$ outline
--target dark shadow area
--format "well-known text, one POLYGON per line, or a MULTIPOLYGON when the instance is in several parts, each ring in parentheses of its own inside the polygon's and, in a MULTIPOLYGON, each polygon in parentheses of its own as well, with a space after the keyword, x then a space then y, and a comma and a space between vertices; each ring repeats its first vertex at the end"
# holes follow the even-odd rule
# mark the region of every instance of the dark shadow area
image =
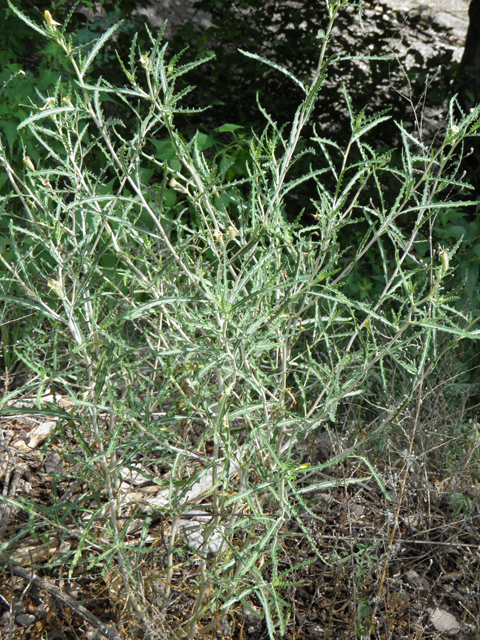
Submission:
MULTIPOLYGON (((449 45, 449 32, 433 21, 433 14, 420 11, 396 12, 378 3, 365 3, 362 16, 353 6, 340 12, 333 30, 333 38, 326 50, 332 63, 316 106, 315 120, 319 134, 335 134, 339 145, 349 137, 350 121, 343 92, 345 88, 357 113, 365 107, 367 115, 388 108, 392 120, 371 136, 376 147, 390 147, 397 133, 393 120, 415 123, 412 111, 416 108, 418 123, 425 129, 441 126, 443 113, 457 65, 452 62, 453 49, 449 45), (392 60, 358 60, 365 56, 391 56, 392 60)), ((265 57, 282 65, 307 85, 316 67, 323 40, 322 33, 328 26, 328 15, 324 4, 313 0, 303 0, 299 2, 221 1, 212 3, 207 0, 199 0, 195 6, 211 13, 213 25, 209 29, 196 31, 191 24, 185 25, 172 42, 172 52, 189 46, 186 56, 196 59, 214 51, 216 59, 203 67, 201 76, 194 79, 198 89, 192 97, 192 102, 207 107, 213 103, 214 108, 189 121, 196 126, 217 126, 225 122, 241 123, 256 128, 263 127, 264 119, 256 105, 257 93, 261 105, 277 121, 291 120, 302 97, 301 88, 277 71, 239 53, 238 48, 265 57)))

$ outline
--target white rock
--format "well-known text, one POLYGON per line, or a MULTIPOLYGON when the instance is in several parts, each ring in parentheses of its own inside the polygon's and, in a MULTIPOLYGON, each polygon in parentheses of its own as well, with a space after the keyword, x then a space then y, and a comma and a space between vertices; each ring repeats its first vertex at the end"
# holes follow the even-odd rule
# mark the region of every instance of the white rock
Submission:
POLYGON ((457 633, 460 629, 460 625, 454 616, 448 612, 439 608, 434 609, 436 610, 430 609, 427 610, 431 616, 431 620, 436 630, 440 632, 445 632, 453 635, 457 633))

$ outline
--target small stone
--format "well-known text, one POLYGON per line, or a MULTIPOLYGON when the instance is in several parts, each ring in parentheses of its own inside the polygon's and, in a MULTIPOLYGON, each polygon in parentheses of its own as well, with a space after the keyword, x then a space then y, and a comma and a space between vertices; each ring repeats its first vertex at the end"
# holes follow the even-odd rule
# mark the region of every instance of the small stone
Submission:
POLYGON ((25 627, 27 627, 31 625, 36 622, 36 618, 34 615, 28 614, 19 614, 15 619, 18 625, 25 627))
POLYGON ((314 437, 313 446, 317 463, 326 463, 335 453, 335 448, 339 447, 339 443, 338 439, 335 435, 331 435, 328 431, 323 431, 325 432, 317 433, 314 437))
POLYGON ((454 616, 448 612, 442 609, 436 608, 435 610, 431 609, 427 609, 428 613, 430 614, 432 623, 437 631, 452 634, 452 635, 458 633, 460 629, 460 625, 454 616))
POLYGON ((358 520, 360 518, 364 515, 365 510, 363 506, 358 504, 355 504, 351 506, 350 512, 353 518, 358 520))
POLYGON ((406 581, 414 587, 422 591, 427 591, 430 589, 430 585, 428 581, 424 578, 420 577, 418 573, 413 570, 409 570, 405 575, 406 581))
POLYGON ((55 452, 48 455, 44 462, 45 470, 46 474, 51 475, 58 471, 61 462, 61 458, 59 454, 55 452))

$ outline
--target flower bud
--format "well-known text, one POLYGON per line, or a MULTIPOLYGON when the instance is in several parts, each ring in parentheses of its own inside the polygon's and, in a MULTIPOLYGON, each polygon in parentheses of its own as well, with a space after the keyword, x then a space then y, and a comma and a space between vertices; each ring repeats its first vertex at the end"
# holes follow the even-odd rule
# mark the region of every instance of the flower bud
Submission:
POLYGON ((46 9, 44 13, 46 24, 47 22, 47 26, 53 28, 58 25, 60 25, 61 24, 53 20, 51 13, 47 10, 46 9))
POLYGON ((51 279, 47 283, 49 287, 59 298, 63 298, 64 294, 63 289, 61 283, 55 280, 51 279))
POLYGON ((35 166, 29 156, 24 156, 23 161, 26 166, 32 171, 35 171, 35 166))
POLYGON ((215 242, 220 243, 218 244, 223 244, 223 235, 220 230, 214 230, 212 235, 213 235, 215 242))

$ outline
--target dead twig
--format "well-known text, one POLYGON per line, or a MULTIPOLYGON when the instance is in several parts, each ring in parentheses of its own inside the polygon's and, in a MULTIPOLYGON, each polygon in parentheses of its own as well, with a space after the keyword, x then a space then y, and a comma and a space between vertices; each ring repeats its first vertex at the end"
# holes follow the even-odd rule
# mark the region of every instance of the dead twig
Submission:
POLYGON ((24 579, 33 583, 41 589, 49 593, 71 608, 77 613, 93 627, 109 640, 121 640, 119 635, 113 630, 102 622, 95 616, 86 609, 75 600, 56 587, 50 584, 33 573, 14 565, 10 568, 14 574, 24 579))

